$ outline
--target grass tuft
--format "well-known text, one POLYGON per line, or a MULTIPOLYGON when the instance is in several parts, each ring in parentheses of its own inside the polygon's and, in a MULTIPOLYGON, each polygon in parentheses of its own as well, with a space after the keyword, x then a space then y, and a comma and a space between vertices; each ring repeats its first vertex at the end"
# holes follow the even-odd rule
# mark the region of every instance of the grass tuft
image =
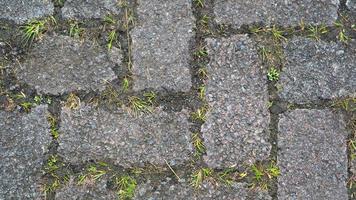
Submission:
MULTIPOLYGON (((92 165, 87 168, 85 173, 80 175, 79 175, 77 184, 80 185, 82 185, 86 183, 90 183, 95 182, 100 179, 100 178, 106 174, 107 174, 107 170, 103 169, 99 169, 98 166, 92 165)), ((104 167, 106 167, 105 165, 104 167)))
POLYGON ((80 27, 80 24, 79 23, 74 21, 75 22, 71 22, 69 25, 70 27, 69 31, 69 35, 70 37, 79 38, 81 37, 84 31, 84 29, 80 27))
POLYGON ((323 35, 329 32, 328 31, 328 30, 326 26, 325 25, 317 26, 310 25, 308 29, 308 37, 316 40, 320 40, 322 36, 323 35))
POLYGON ((192 119, 198 121, 205 122, 206 120, 206 115, 208 111, 208 110, 207 106, 204 106, 198 109, 194 112, 191 115, 192 119))
POLYGON ((116 43, 118 37, 116 31, 117 30, 114 30, 110 31, 110 32, 108 36, 107 44, 107 48, 110 50, 113 46, 114 43, 116 43))
POLYGON ((277 178, 280 174, 280 170, 278 166, 273 162, 272 162, 267 165, 257 164, 252 165, 250 169, 253 176, 253 182, 251 185, 252 188, 259 187, 264 190, 268 190, 270 182, 275 178, 277 178))
POLYGON ((33 20, 23 26, 22 28, 23 34, 23 39, 25 43, 25 44, 30 46, 34 40, 38 38, 46 29, 45 27, 46 23, 46 20, 33 20))
POLYGON ((128 91, 130 84, 129 79, 126 77, 125 77, 122 82, 122 88, 125 92, 128 91))
POLYGON ((206 149, 202 139, 201 138, 199 133, 195 133, 192 138, 193 145, 195 149, 195 151, 194 155, 197 157, 199 157, 204 154, 206 149))
POLYGON ((69 108, 70 109, 75 110, 79 109, 81 103, 80 98, 73 93, 70 93, 68 97, 66 102, 65 103, 65 107, 69 108))
POLYGON ((51 134, 54 139, 58 139, 59 135, 59 133, 57 127, 57 122, 56 118, 52 115, 50 115, 52 114, 48 115, 47 119, 50 124, 50 130, 51 134))
POLYGON ((23 41, 26 46, 31 46, 34 41, 40 37, 43 33, 47 31, 50 25, 55 25, 57 24, 56 19, 52 16, 42 20, 33 20, 27 23, 23 26, 21 27, 22 33, 23 41))
POLYGON ((134 115, 137 116, 140 114, 138 113, 152 113, 153 110, 151 106, 154 99, 153 98, 154 93, 151 94, 147 93, 145 94, 149 97, 147 97, 147 102, 145 99, 141 99, 141 98, 135 96, 129 97, 129 106, 133 112, 134 115))
POLYGON ((207 177, 211 177, 213 173, 213 170, 209 168, 201 168, 194 172, 191 177, 191 185, 196 189, 201 187, 201 185, 203 182, 207 177))
POLYGON ((198 7, 203 8, 204 6, 204 2, 205 4, 204 0, 193 0, 194 4, 198 7))
POLYGON ((116 178, 116 185, 118 186, 119 192, 118 190, 119 199, 122 200, 131 199, 134 197, 134 193, 137 186, 137 182, 135 179, 128 175, 123 176, 118 178, 116 178))
POLYGON ((268 71, 267 75, 268 79, 268 80, 273 81, 278 81, 279 79, 280 74, 279 70, 275 69, 277 68, 271 67, 268 71))
POLYGON ((205 100, 206 89, 205 85, 201 85, 199 88, 199 97, 201 100, 205 100))
POLYGON ((204 80, 208 78, 208 73, 206 68, 204 67, 202 67, 198 69, 198 76, 201 77, 199 78, 204 80))

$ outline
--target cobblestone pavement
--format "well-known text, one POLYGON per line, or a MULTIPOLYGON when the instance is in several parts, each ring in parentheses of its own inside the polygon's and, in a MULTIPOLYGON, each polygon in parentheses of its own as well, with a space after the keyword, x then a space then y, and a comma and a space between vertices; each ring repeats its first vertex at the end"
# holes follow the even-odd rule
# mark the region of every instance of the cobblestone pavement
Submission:
POLYGON ((152 200, 210 200, 350 200, 356 197, 356 0, 302 0, 296 1, 274 0, 90 0, 0 0, 0 200, 26 199, 77 200, 123 199, 152 200))

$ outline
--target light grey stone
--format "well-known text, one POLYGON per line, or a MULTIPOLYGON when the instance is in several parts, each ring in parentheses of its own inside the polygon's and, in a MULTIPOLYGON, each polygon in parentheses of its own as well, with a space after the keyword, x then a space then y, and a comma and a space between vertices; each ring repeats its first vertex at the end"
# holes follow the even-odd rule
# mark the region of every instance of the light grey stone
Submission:
POLYGON ((291 199, 323 199, 344 200, 348 199, 346 184, 348 175, 347 170, 347 150, 346 152, 347 135, 346 126, 342 116, 329 110, 313 110, 299 109, 281 115, 278 127, 279 131, 278 140, 278 165, 282 173, 278 178, 278 200, 291 199))
POLYGON ((113 191, 108 190, 107 187, 107 179, 102 178, 92 183, 87 183, 82 185, 78 185, 75 181, 73 177, 69 181, 69 183, 62 188, 57 191, 56 190, 55 200, 116 200, 118 199, 118 195, 113 191))
MULTIPOLYGON (((107 50, 94 45, 87 41, 81 42, 73 38, 66 36, 45 36, 42 40, 33 47, 23 64, 18 64, 17 77, 42 93, 45 93, 57 95, 78 90, 88 90, 101 91, 105 89, 106 83, 116 78, 112 68, 122 63, 117 58, 115 63, 111 57, 118 57, 109 54, 107 50)), ((121 57, 120 52, 115 52, 121 57)))
POLYGON ((194 36, 193 28, 195 27, 194 17, 192 11, 190 0, 178 0, 174 1, 158 0, 140 0, 137 9, 138 19, 138 23, 131 33, 132 37, 133 74, 135 79, 134 90, 141 90, 146 88, 163 89, 161 88, 180 91, 189 91, 191 87, 190 62, 189 64, 190 56, 189 45, 194 36))
POLYGON ((338 17, 337 11, 340 3, 339 0, 302 0, 296 1, 274 0, 248 0, 250 1, 242 0, 219 0, 214 2, 214 12, 217 23, 229 24, 236 28, 240 28, 243 25, 247 25, 255 23, 263 23, 267 25, 277 24, 283 26, 298 26, 302 20, 307 24, 311 24, 320 25, 320 24, 333 25, 333 23, 338 17))
MULTIPOLYGON (((222 185, 224 184, 219 185, 206 181, 203 182, 201 188, 197 189, 188 183, 184 182, 178 183, 173 183, 173 180, 168 179, 160 182, 158 186, 151 183, 153 182, 148 181, 142 185, 138 185, 135 195, 135 200, 156 200, 161 199, 184 200, 247 200, 249 195, 249 190, 246 184, 242 183, 234 183, 230 186, 222 185)), ((253 191, 256 193, 260 193, 260 195, 255 195, 254 200, 271 200, 271 197, 267 193, 258 191, 253 191)))
POLYGON ((353 49, 347 49, 341 44, 330 42, 320 41, 299 37, 295 37, 285 44, 285 50, 284 50, 287 62, 281 74, 279 84, 281 88, 279 95, 283 100, 295 103, 307 103, 323 99, 327 99, 327 100, 350 96, 356 97, 356 51, 353 49))
POLYGON ((135 117, 130 114, 124 109, 110 112, 100 109, 96 109, 89 106, 83 106, 78 110, 73 111, 63 107, 61 115, 61 123, 58 152, 63 156, 65 160, 74 163, 82 163, 91 160, 95 160, 99 161, 104 160, 125 167, 138 166, 142 166, 148 163, 159 165, 165 165, 165 159, 171 166, 182 164, 188 161, 189 157, 192 152, 191 137, 189 130, 190 125, 188 121, 189 113, 185 110, 175 113, 168 113, 164 111, 159 107, 154 110, 152 114, 146 114, 135 117))
POLYGON ((346 4, 348 8, 352 11, 355 11, 356 13, 356 1, 354 0, 347 0, 346 4))
POLYGON ((51 0, 1 0, 0 3, 0 19, 4 19, 11 20, 18 24, 22 24, 30 20, 47 16, 52 15, 54 12, 54 6, 51 0))
POLYGON ((49 125, 47 118, 47 106, 36 106, 29 114, 14 112, 8 112, 0 111, 0 185, 0 199, 39 199, 41 195, 40 184, 42 165, 45 160, 44 154, 47 152, 51 139, 49 125))
POLYGON ((210 58, 210 61, 207 67, 209 78, 206 84, 206 98, 211 108, 207 115, 207 119, 201 129, 207 150, 204 160, 210 167, 221 168, 247 163, 251 164, 258 160, 262 160, 268 157, 271 147, 268 141, 269 135, 268 128, 270 120, 269 112, 267 107, 268 99, 267 82, 265 73, 262 69, 262 65, 258 56, 255 43, 245 35, 236 35, 229 38, 217 39, 207 39, 207 47, 210 58))
POLYGON ((106 16, 110 14, 114 14, 117 15, 121 13, 121 10, 119 6, 118 0, 89 0, 91 1, 85 0, 66 0, 66 1, 63 8, 62 9, 62 16, 67 19, 102 19, 106 16))

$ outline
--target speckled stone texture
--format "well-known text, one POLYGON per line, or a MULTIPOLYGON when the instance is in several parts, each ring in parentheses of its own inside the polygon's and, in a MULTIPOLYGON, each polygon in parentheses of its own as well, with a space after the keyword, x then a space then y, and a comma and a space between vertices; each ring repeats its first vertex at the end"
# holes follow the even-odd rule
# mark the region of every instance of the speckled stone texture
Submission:
POLYGON ((268 129, 270 118, 269 112, 267 106, 268 99, 267 82, 265 73, 262 69, 262 65, 258 57, 255 43, 245 35, 236 35, 229 38, 217 39, 207 39, 207 47, 210 59, 207 69, 209 76, 206 86, 206 97, 211 109, 208 113, 206 122, 203 124, 201 129, 207 151, 204 160, 210 167, 221 168, 247 163, 251 164, 257 160, 263 160, 269 156, 271 146, 268 141, 269 136, 268 129))
POLYGON ((84 19, 88 18, 95 19, 102 19, 106 16, 110 14, 114 14, 116 15, 120 14, 121 11, 119 7, 118 0, 89 0, 91 1, 85 0, 66 0, 66 1, 63 8, 62 9, 62 16, 67 19, 84 19))
POLYGON ((133 74, 135 79, 134 90, 141 90, 146 88, 175 90, 180 91, 188 91, 191 87, 190 63, 189 62, 191 53, 189 49, 189 45, 194 36, 193 28, 195 27, 195 23, 192 11, 190 0, 177 0, 173 1, 159 0, 140 0, 137 10, 138 18, 138 23, 131 33, 132 39, 133 74))
POLYGON ((88 42, 81 42, 73 38, 66 36, 45 36, 42 41, 34 45, 27 58, 23 64, 17 64, 18 68, 16 75, 21 80, 34 87, 38 92, 52 94, 56 95, 77 90, 97 90, 101 91, 105 89, 106 83, 116 78, 115 74, 111 68, 121 64, 121 61, 117 57, 121 58, 120 51, 117 50, 113 53, 108 54, 108 50, 103 49, 88 42))
POLYGON ((246 200, 253 195, 253 200, 269 200, 273 199, 265 192, 257 191, 250 192, 246 184, 240 183, 235 183, 230 186, 221 185, 219 186, 216 185, 207 181, 204 181, 200 189, 196 190, 189 183, 183 182, 178 183, 174 183, 171 179, 167 178, 165 181, 161 181, 158 186, 149 181, 137 187, 134 200, 156 200, 161 199, 184 200, 246 200), (250 194, 255 193, 257 194, 250 194))
POLYGON ((54 6, 51 0, 1 0, 0 3, 0 19, 4 19, 11 20, 18 24, 22 24, 28 21, 33 19, 51 15, 54 13, 54 6))
POLYGON ((283 26, 298 26, 302 20, 307 24, 314 24, 321 25, 319 24, 333 25, 333 23, 337 18, 337 13, 339 5, 339 0, 302 0, 296 1, 274 0, 223 0, 219 0, 214 2, 214 8, 215 20, 219 23, 232 25, 233 27, 238 28, 243 25, 247 25, 255 23, 263 23, 266 25, 277 24, 283 26))
POLYGON ((356 12, 356 0, 347 0, 346 4, 348 8, 352 11, 356 12))
POLYGON ((158 165, 165 165, 165 160, 173 166, 184 163, 189 160, 189 156, 193 151, 190 143, 191 134, 189 131, 189 113, 185 110, 175 113, 168 113, 157 107, 152 114, 146 114, 136 117, 129 114, 126 110, 122 109, 116 111, 110 112, 100 109, 91 108, 90 106, 82 106, 78 111, 72 111, 63 107, 61 115, 61 124, 59 142, 59 153, 64 156, 64 159, 72 163, 78 163, 87 161, 93 159, 98 161, 103 160, 111 162, 124 167, 137 166, 142 166, 146 163, 150 163, 158 165))
POLYGON ((295 103, 306 103, 323 99, 332 99, 350 96, 356 97, 356 50, 351 48, 346 49, 343 45, 332 42, 317 41, 310 39, 299 37, 295 37, 288 42, 285 46, 285 54, 287 62, 281 74, 279 84, 281 87, 279 95, 283 100, 295 103))
POLYGON ((38 106, 29 113, 8 112, 0 111, 0 172, 1 176, 0 181, 0 199, 37 199, 41 196, 40 187, 40 181, 42 165, 45 159, 43 155, 47 152, 47 148, 51 141, 49 126, 47 119, 47 106, 38 106))
POLYGON ((116 200, 118 199, 118 195, 113 191, 108 190, 107 187, 107 181, 109 180, 101 178, 93 183, 87 183, 82 185, 78 185, 75 181, 74 178, 71 178, 68 183, 67 185, 57 191, 55 196, 55 200, 116 200))
POLYGON ((343 200, 348 199, 346 186, 347 178, 347 157, 346 144, 347 135, 346 126, 341 115, 328 110, 313 110, 299 109, 281 115, 278 127, 279 131, 278 140, 278 147, 280 150, 278 153, 278 164, 282 173, 278 178, 278 200, 291 199, 324 199, 343 200))

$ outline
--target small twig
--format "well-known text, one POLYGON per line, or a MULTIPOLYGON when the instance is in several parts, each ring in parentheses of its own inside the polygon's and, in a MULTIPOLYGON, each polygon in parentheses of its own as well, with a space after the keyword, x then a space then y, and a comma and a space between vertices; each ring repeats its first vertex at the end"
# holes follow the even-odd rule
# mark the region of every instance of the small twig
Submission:
POLYGON ((178 180, 179 182, 180 180, 180 178, 176 173, 165 159, 164 160, 169 168, 177 178, 178 180))

